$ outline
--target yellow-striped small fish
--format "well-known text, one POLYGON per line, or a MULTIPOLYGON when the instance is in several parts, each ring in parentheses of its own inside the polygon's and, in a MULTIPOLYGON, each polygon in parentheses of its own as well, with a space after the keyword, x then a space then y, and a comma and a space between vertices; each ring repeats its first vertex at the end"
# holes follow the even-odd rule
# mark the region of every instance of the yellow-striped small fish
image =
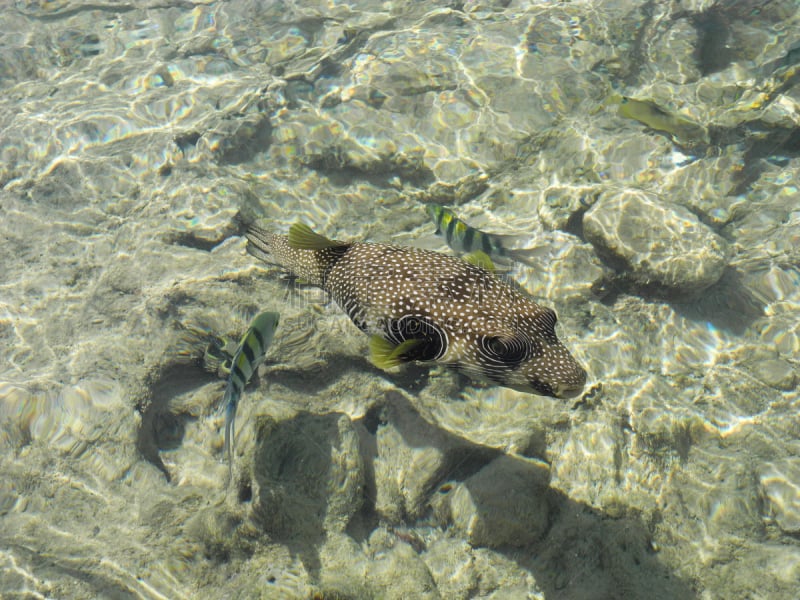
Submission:
POLYGON ((486 233, 475 228, 458 218, 454 212, 450 209, 438 204, 427 204, 426 209, 437 227, 435 234, 443 236, 452 250, 459 254, 467 254, 479 258, 481 253, 493 259, 503 259, 512 260, 535 266, 532 261, 537 251, 536 249, 514 249, 506 248, 504 240, 509 240, 516 236, 505 236, 486 233))
POLYGON ((252 375, 264 359, 270 345, 279 322, 279 313, 273 312, 262 312, 254 318, 241 340, 232 360, 228 382, 222 402, 225 413, 225 429, 224 450, 227 457, 229 468, 229 478, 232 470, 232 451, 234 443, 234 423, 238 403, 249 380, 252 375))

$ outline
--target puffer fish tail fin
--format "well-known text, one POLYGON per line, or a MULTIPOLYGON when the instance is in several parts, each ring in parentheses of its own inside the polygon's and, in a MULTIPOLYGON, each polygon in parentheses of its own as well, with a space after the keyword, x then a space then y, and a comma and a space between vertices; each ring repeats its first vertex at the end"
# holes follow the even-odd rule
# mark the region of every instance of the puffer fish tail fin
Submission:
POLYGON ((251 241, 247 246, 247 252, 251 255, 257 259, 267 263, 271 264, 273 261, 269 252, 268 252, 261 246, 259 241, 251 241))
POLYGON ((378 335, 373 335, 370 340, 369 346, 371 362, 377 367, 383 370, 387 370, 409 361, 404 356, 408 351, 420 344, 423 340, 415 339, 409 339, 399 344, 395 344, 385 339, 378 335))
POLYGON ((246 235, 248 242, 246 249, 248 253, 258 259, 271 264, 275 263, 275 259, 272 248, 278 236, 270 232, 266 227, 262 227, 263 222, 249 224, 246 235))
POLYGON ((299 250, 321 250, 329 248, 335 248, 347 246, 347 243, 331 240, 321 235, 316 233, 307 225, 301 222, 297 222, 291 226, 288 235, 288 243, 291 248, 299 250))
POLYGON ((303 279, 313 285, 323 287, 325 274, 336 261, 351 247, 350 243, 330 240, 312 231, 310 227, 301 223, 297 223, 290 228, 289 236, 275 234, 259 224, 253 224, 248 227, 246 235, 248 241, 247 252, 265 263, 276 265, 285 269, 295 276, 303 279))

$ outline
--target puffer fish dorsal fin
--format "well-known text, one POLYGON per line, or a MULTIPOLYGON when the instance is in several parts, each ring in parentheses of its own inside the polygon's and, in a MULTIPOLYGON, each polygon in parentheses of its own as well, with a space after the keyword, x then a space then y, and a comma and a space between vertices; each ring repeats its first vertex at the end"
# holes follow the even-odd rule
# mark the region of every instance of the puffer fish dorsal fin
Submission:
POLYGON ((480 250, 479 250, 463 255, 463 260, 473 265, 484 269, 492 273, 496 273, 496 267, 488 254, 480 250))
POLYGON ((347 243, 331 240, 321 235, 316 233, 307 225, 301 222, 297 222, 290 227, 288 238, 288 243, 291 248, 301 250, 319 250, 323 249, 347 246, 347 243))
POLYGON ((370 340, 369 346, 371 362, 377 367, 384 370, 399 366, 408 360, 403 358, 403 355, 423 341, 416 339, 409 339, 399 344, 395 344, 377 335, 373 335, 370 340))

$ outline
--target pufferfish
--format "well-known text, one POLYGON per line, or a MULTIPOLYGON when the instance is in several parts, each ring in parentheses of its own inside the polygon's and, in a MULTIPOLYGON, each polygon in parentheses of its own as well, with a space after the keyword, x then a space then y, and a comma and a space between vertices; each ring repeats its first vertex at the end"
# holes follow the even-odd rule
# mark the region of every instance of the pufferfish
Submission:
POLYGON ((288 236, 273 233, 257 224, 250 226, 246 233, 249 253, 260 260, 287 269, 296 276, 326 291, 359 329, 371 336, 370 351, 373 363, 384 369, 412 361, 435 362, 453 367, 471 377, 521 391, 560 398, 574 397, 581 393, 586 381, 586 373, 555 335, 556 313, 552 310, 541 306, 488 270, 459 258, 424 249, 375 243, 334 241, 315 233, 306 225, 298 223, 290 228, 288 236))

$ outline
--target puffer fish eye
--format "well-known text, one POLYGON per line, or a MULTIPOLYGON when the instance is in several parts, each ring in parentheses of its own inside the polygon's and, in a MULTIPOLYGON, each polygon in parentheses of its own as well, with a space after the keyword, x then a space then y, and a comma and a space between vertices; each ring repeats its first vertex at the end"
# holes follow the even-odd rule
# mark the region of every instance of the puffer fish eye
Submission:
POLYGON ((531 355, 531 347, 530 340, 524 339, 516 335, 514 336, 488 336, 481 339, 480 347, 485 358, 493 362, 502 364, 513 367, 526 360, 531 355))

